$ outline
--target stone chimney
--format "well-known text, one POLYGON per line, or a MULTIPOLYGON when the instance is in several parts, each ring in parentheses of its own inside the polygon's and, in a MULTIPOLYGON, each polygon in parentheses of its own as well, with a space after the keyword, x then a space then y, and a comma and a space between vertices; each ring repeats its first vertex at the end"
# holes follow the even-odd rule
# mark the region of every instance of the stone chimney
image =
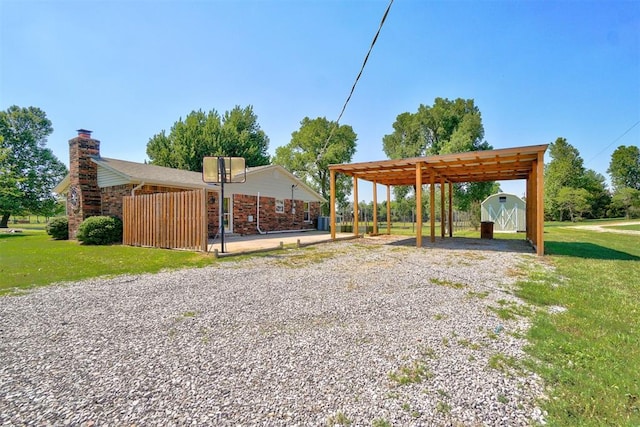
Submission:
POLYGON ((100 156, 100 141, 92 138, 91 131, 79 128, 77 136, 69 141, 70 185, 67 197, 69 228, 69 239, 75 239, 79 226, 86 217, 101 215, 101 195, 97 180, 97 166, 90 158, 100 156))

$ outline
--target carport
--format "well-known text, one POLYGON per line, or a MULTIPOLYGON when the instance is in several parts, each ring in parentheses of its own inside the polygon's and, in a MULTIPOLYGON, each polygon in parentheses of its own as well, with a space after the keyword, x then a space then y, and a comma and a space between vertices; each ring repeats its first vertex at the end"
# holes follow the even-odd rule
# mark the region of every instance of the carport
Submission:
MULTIPOLYGON (((436 184, 441 185, 440 198, 441 212, 445 212, 445 185, 448 185, 448 224, 452 224, 452 191, 453 183, 477 182, 526 179, 526 236, 541 257, 544 253, 544 208, 543 204, 544 182, 544 154, 548 145, 540 145, 422 157, 347 164, 330 165, 330 209, 331 237, 335 240, 336 230, 335 192, 336 172, 353 177, 354 215, 353 233, 358 235, 358 179, 373 183, 373 232, 378 234, 377 217, 377 184, 386 185, 387 207, 387 217, 390 218, 391 186, 398 185, 411 185, 416 187, 416 247, 422 247, 422 184, 430 184, 430 241, 435 242, 435 192, 436 184)), ((445 220, 441 221, 441 237, 445 238, 445 220)), ((390 221, 387 221, 387 234, 390 234, 390 221)), ((453 230, 449 226, 449 237, 453 237, 453 230)))

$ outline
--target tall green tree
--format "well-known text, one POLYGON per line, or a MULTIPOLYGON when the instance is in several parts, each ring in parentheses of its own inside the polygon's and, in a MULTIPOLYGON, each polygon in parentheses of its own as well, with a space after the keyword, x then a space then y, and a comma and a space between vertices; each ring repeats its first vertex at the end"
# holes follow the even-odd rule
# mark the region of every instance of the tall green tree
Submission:
POLYGON ((557 194, 556 200, 561 209, 567 211, 570 219, 573 222, 582 217, 582 215, 590 209, 589 197, 589 193, 586 189, 582 188, 562 187, 557 194))
POLYGON ((0 192, 0 228, 7 228, 9 218, 12 214, 37 213, 48 208, 55 199, 52 193, 53 187, 64 178, 67 172, 66 166, 58 160, 51 150, 46 147, 47 138, 53 131, 52 125, 45 112, 36 107, 23 108, 13 105, 5 111, 0 111, 0 183, 3 188, 0 192))
POLYGON ((626 219, 629 219, 635 216, 640 216, 640 190, 629 187, 624 187, 620 189, 613 195, 611 205, 612 210, 624 213, 626 219))
POLYGON ((576 209, 571 210, 567 201, 573 197, 573 201, 578 200, 574 196, 579 193, 564 190, 564 194, 559 194, 564 188, 585 190, 588 209, 582 209, 578 215, 593 218, 600 218, 605 216, 610 202, 610 196, 606 187, 604 176, 590 169, 586 169, 578 150, 564 138, 560 137, 549 145, 549 153, 551 160, 545 167, 545 192, 544 196, 545 210, 545 217, 561 221, 566 218, 574 220, 576 209))
MULTIPOLYGON (((305 117, 300 123, 300 129, 292 133, 292 138, 289 144, 277 148, 273 162, 282 165, 301 179, 326 199, 330 199, 329 164, 350 163, 356 149, 357 136, 350 125, 339 125, 322 117, 312 119, 305 117), (333 128, 333 134, 327 142, 333 128)), ((351 178, 337 173, 336 180, 336 198, 338 206, 346 204, 346 197, 350 194, 352 186, 351 178)), ((329 207, 323 204, 323 215, 328 214, 329 207)))
POLYGON ((202 172, 202 161, 205 156, 221 156, 244 157, 248 167, 259 166, 269 164, 270 159, 267 152, 269 139, 261 128, 251 106, 243 108, 237 106, 221 115, 217 111, 212 110, 206 113, 201 110, 191 112, 184 120, 180 118, 172 127, 168 135, 164 130, 153 136, 147 144, 147 154, 152 164, 198 172, 202 172))
MULTIPOLYGON (((398 115, 393 125, 394 132, 383 137, 383 150, 390 159, 396 159, 492 149, 493 147, 484 140, 484 130, 480 111, 472 99, 464 99, 460 98, 453 100, 437 97, 432 106, 420 105, 415 113, 404 112, 398 115)), ((499 188, 495 182, 481 182, 477 183, 456 184, 454 187, 456 207, 463 210, 468 210, 473 201, 481 201, 499 188)), ((394 192, 397 201, 409 194, 408 188, 394 187, 394 192)))
POLYGON ((607 171, 610 175, 613 188, 616 191, 625 187, 640 190, 640 149, 636 146, 620 146, 613 152, 608 170, 607 171))
POLYGON ((419 105, 417 113, 400 113, 393 124, 394 132, 383 137, 383 150, 390 159, 425 156, 459 152, 492 149, 484 140, 484 130, 481 118, 481 114, 473 99, 460 99, 451 100, 444 98, 436 98, 432 106, 419 105))
POLYGON ((588 193, 587 201, 589 205, 589 209, 581 213, 586 218, 591 218, 593 219, 606 217, 609 206, 611 202, 611 195, 607 188, 605 176, 590 169, 586 169, 580 181, 579 187, 585 189, 588 193))
POLYGON ((545 166, 544 179, 545 177, 544 198, 545 210, 547 217, 554 218, 562 222, 565 211, 558 201, 558 195, 562 187, 579 188, 584 174, 584 170, 583 161, 577 149, 567 142, 565 138, 560 137, 549 145, 548 152, 552 160, 545 166))

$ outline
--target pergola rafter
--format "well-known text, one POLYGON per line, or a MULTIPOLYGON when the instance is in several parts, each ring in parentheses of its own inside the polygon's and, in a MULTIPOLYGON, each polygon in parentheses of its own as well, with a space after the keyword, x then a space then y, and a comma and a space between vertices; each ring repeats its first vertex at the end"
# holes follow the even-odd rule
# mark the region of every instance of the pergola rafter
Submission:
MULTIPOLYGON (((527 181, 527 237, 535 247, 539 255, 544 254, 543 233, 543 193, 544 185, 543 174, 544 170, 543 157, 548 145, 540 145, 422 157, 347 164, 330 165, 331 195, 330 205, 332 238, 335 238, 335 173, 341 173, 354 178, 354 210, 357 209, 357 179, 373 182, 375 189, 377 184, 387 185, 387 203, 390 203, 390 186, 401 185, 411 185, 416 187, 416 212, 421 210, 422 184, 430 183, 431 213, 431 241, 435 239, 434 231, 435 185, 439 184, 443 189, 447 183, 450 190, 453 183, 513 180, 523 179, 527 181)), ((421 227, 419 225, 416 237, 417 247, 421 246, 421 227)), ((358 233, 357 218, 354 218, 354 234, 358 233)), ((374 229, 377 230, 377 215, 374 215, 374 229)), ((444 213, 444 192, 442 192, 441 202, 444 213)), ((449 212, 451 212, 451 197, 449 197, 449 212)), ((445 234, 443 225, 441 235, 445 234)))

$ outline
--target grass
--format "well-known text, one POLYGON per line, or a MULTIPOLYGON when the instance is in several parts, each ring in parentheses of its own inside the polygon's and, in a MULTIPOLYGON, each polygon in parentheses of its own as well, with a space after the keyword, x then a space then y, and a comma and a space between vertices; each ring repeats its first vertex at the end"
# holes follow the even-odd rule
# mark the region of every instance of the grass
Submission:
POLYGON ((432 377, 432 373, 428 369, 425 364, 419 361, 415 361, 410 365, 401 366, 398 370, 392 372, 388 374, 389 379, 399 385, 404 385, 416 383, 420 383, 424 380, 432 377))
POLYGON ((329 256, 329 254, 323 251, 319 251, 314 247, 305 247, 302 252, 294 254, 295 255, 289 254, 278 259, 277 263, 283 267, 294 268, 302 268, 307 267, 311 263, 319 263, 325 261, 329 256))
POLYGON ((447 280, 443 280, 436 278, 430 278, 430 283, 441 286, 449 287, 455 289, 462 289, 467 287, 467 285, 460 283, 454 282, 447 280))
POLYGON ((488 291, 479 291, 481 292, 468 291, 466 295, 470 300, 472 298, 483 299, 487 297, 488 297, 489 293, 488 291))
POLYGON ((461 339, 457 341, 460 346, 468 348, 472 350, 478 350, 483 347, 479 344, 471 341, 467 339, 461 339))
POLYGON ((530 279, 520 283, 518 295, 526 301, 544 308, 555 305, 567 308, 562 314, 551 314, 546 310, 537 310, 533 317, 533 325, 528 334, 529 346, 527 350, 536 362, 533 367, 550 387, 549 396, 542 404, 548 415, 548 424, 556 426, 640 426, 640 330, 640 240, 637 235, 626 235, 591 231, 570 227, 564 223, 547 225, 545 238, 546 258, 555 268, 554 272, 533 272, 530 279))
POLYGON ((212 256, 193 252, 133 247, 117 245, 111 246, 83 246, 74 241, 54 241, 43 230, 28 229, 21 233, 10 234, 0 233, 0 294, 11 292, 15 288, 21 289, 64 281, 72 281, 106 275, 110 276, 124 274, 154 273, 166 269, 189 267, 200 267, 214 263, 212 256))
POLYGON ((626 225, 606 226, 606 228, 609 228, 621 230, 640 231, 640 224, 634 224, 630 225, 626 225))
POLYGON ((488 366, 493 369, 498 370, 506 374, 521 373, 521 369, 520 362, 515 358, 511 356, 507 356, 501 353, 496 353, 489 358, 488 362, 488 366))
POLYGON ((326 424, 329 427, 333 427, 337 425, 342 426, 349 426, 353 423, 352 422, 343 412, 339 411, 334 415, 329 417, 326 424))
POLYGON ((450 412, 451 411, 451 407, 448 403, 440 401, 438 401, 436 405, 436 411, 442 413, 446 414, 450 412))
POLYGON ((498 307, 488 306, 489 309, 497 314, 499 318, 503 320, 507 320, 514 319, 518 317, 527 317, 532 315, 532 311, 529 307, 515 303, 515 302, 503 300, 499 300, 498 302, 500 306, 498 307))

